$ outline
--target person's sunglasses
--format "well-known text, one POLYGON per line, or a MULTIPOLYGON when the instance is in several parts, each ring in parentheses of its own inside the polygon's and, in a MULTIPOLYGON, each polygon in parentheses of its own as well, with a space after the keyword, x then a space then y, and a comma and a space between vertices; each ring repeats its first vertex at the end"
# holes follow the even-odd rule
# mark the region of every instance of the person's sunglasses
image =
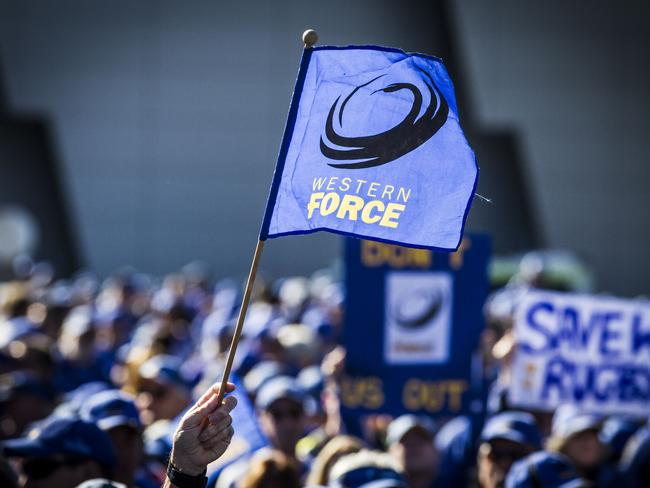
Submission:
POLYGON ((49 458, 35 458, 26 460, 22 465, 22 471, 27 478, 34 480, 44 479, 50 476, 58 469, 65 466, 75 466, 82 463, 86 460, 85 458, 71 457, 53 457, 49 458))

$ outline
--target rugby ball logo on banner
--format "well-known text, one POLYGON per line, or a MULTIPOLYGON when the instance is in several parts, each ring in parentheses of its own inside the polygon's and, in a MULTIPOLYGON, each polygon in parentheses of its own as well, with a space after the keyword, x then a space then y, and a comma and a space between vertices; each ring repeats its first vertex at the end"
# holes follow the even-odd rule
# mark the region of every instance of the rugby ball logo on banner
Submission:
POLYGON ((386 279, 384 350, 385 362, 389 364, 435 364, 444 363, 449 360, 449 350, 452 313, 453 280, 451 274, 443 272, 406 272, 394 271, 387 274, 386 279))

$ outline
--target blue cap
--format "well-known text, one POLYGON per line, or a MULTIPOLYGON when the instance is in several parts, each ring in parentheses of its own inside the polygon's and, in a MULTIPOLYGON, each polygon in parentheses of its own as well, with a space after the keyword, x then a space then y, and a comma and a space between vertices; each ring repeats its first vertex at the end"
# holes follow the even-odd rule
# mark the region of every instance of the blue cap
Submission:
POLYGON ((601 443, 608 446, 611 453, 617 456, 621 455, 625 449, 628 441, 640 428, 641 424, 637 418, 626 416, 610 416, 603 424, 599 436, 601 443))
POLYGON ((244 376, 243 381, 244 386, 247 392, 252 395, 255 396, 263 384, 272 378, 286 374, 288 370, 287 366, 282 363, 275 361, 261 361, 251 368, 249 372, 244 376))
POLYGON ((86 422, 76 417, 51 417, 34 428, 26 437, 8 440, 3 443, 3 452, 8 457, 21 457, 25 458, 46 457, 57 455, 67 455, 84 457, 96 461, 109 468, 114 466, 116 461, 110 437, 92 423, 86 422))
POLYGON ((325 379, 320 367, 321 366, 314 365, 303 368, 298 374, 297 379, 298 384, 308 392, 308 393, 318 399, 325 385, 325 379))
POLYGON ((535 488, 541 486, 545 488, 585 488, 591 485, 581 478, 576 470, 563 456, 556 453, 551 453, 543 451, 539 451, 528 456, 514 463, 511 468, 506 478, 505 483, 505 488, 535 488))
POLYGON ((481 433, 480 442, 490 442, 494 440, 501 439, 507 440, 521 444, 529 445, 537 449, 541 447, 541 437, 535 420, 533 416, 524 412, 505 412, 494 416, 487 421, 481 433))
POLYGON ((102 430, 109 430, 116 427, 126 426, 138 429, 142 427, 138 410, 132 397, 118 390, 107 390, 92 395, 83 406, 80 412, 81 419, 94 423, 102 430))
POLYGON ((110 389, 113 387, 109 384, 102 381, 95 381, 93 382, 85 383, 64 395, 63 402, 58 405, 54 410, 53 415, 62 417, 65 416, 78 416, 80 409, 91 396, 98 392, 110 389))
POLYGON ((404 436, 413 429, 418 429, 425 432, 431 439, 433 441, 435 433, 435 424, 430 418, 422 415, 418 416, 410 414, 405 414, 393 420, 388 426, 386 436, 386 444, 389 446, 401 441, 404 436))
POLYGON ((266 410, 276 401, 282 399, 286 399, 294 401, 304 407, 307 395, 304 389, 298 385, 297 381, 293 378, 288 376, 278 376, 270 379, 262 385, 257 394, 255 404, 258 409, 262 410, 266 410))
POLYGON ((368 466, 361 466, 341 474, 336 480, 331 481, 330 486, 334 488, 407 488, 404 478, 400 473, 388 467, 368 466))
POLYGON ((47 401, 54 401, 55 393, 50 386, 40 381, 32 375, 23 371, 16 371, 14 372, 5 374, 0 377, 0 403, 11 400, 17 394, 24 393, 39 397, 47 401))
POLYGON ((190 386, 181 373, 182 362, 180 358, 170 355, 160 354, 149 359, 142 364, 139 369, 139 373, 142 378, 154 381, 166 385, 179 387, 188 390, 190 386))
POLYGON ((599 430, 603 420, 602 416, 592 413, 583 413, 576 405, 570 404, 564 404, 557 408, 552 421, 552 426, 551 437, 566 439, 576 434, 589 430, 599 430))

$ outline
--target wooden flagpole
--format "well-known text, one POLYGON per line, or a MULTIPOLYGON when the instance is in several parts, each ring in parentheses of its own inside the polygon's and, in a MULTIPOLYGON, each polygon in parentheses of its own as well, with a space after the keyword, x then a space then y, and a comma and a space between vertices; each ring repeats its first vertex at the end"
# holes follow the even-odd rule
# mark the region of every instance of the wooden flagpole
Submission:
MULTIPOLYGON (((225 394, 227 384, 234 360, 235 355, 240 339, 256 275, 265 241, 260 239, 257 243, 254 253, 244 292, 242 303, 240 308, 234 333, 230 346, 219 390, 217 405, 221 405, 225 394)), ((318 38, 317 33, 312 29, 308 29, 303 34, 302 38, 305 48, 311 47, 317 42, 318 38)))

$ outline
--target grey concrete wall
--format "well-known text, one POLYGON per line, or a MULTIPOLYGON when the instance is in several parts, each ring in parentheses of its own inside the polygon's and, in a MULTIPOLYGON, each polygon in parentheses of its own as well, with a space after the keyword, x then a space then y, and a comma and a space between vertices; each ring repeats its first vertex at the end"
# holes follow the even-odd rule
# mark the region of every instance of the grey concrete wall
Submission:
MULTIPOLYGON (((53 120, 73 216, 88 263, 102 274, 126 262, 155 273, 167 272, 196 257, 210 262, 218 274, 244 275, 255 241, 278 149, 301 49, 299 35, 306 26, 318 28, 322 44, 378 43, 431 53, 431 3, 390 1, 270 2, 82 0, 0 0, 0 49, 9 101, 15 110, 43 113, 53 120)), ((519 133, 544 234, 551 245, 575 249, 595 266, 601 287, 626 295, 649 291, 650 262, 645 251, 650 242, 648 181, 650 172, 645 149, 648 106, 649 19, 647 2, 561 1, 534 2, 461 0, 453 2, 461 59, 479 121, 487 126, 515 128, 519 133)), ((263 268, 273 274, 306 273, 338 256, 339 239, 323 234, 272 241, 265 251, 263 268)), ((499 194, 489 195, 498 206, 499 194)))
MULTIPOLYGON (((461 0, 454 3, 454 16, 460 43, 457 47, 465 62, 466 74, 471 80, 471 98, 479 122, 490 127, 516 127, 528 162, 528 172, 545 237, 551 246, 573 249, 593 265, 600 289, 626 294, 650 293, 650 190, 650 161, 647 148, 650 101, 650 3, 645 1, 575 1, 461 0)), ((499 193, 491 196, 498 205, 499 193)))
MULTIPOLYGON (((173 270, 194 257, 211 263, 218 274, 244 275, 255 243, 278 150, 301 51, 300 35, 307 26, 319 29, 322 43, 383 43, 421 51, 428 50, 427 11, 415 2, 405 11, 397 2, 387 1, 318 2, 130 1, 31 1, 0 1, 0 53, 5 66, 9 99, 14 110, 44 113, 52 120, 60 145, 65 183, 87 262, 102 274, 128 262, 155 274, 173 270)), ((309 272, 331 261, 339 254, 339 238, 323 234, 302 238, 286 238, 267 245, 263 267, 273 274, 309 272)))

